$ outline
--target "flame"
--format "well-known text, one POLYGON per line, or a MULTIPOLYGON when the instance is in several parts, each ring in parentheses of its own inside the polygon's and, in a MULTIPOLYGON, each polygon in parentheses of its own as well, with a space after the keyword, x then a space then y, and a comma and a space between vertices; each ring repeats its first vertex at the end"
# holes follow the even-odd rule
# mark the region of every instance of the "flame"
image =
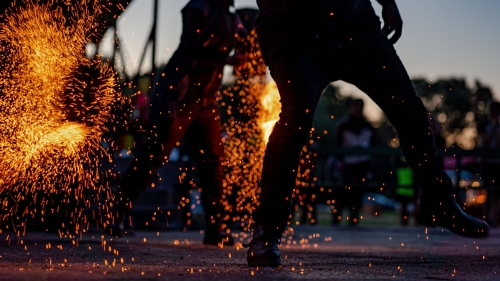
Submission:
MULTIPOLYGON (((84 51, 95 25, 95 15, 91 15, 85 7, 86 1, 65 6, 70 12, 70 16, 64 17, 61 7, 65 2, 56 1, 46 4, 31 1, 27 1, 23 7, 13 9, 6 14, 0 26, 0 58, 2 62, 0 75, 0 196, 8 193, 14 202, 7 200, 1 202, 3 211, 7 211, 8 215, 0 216, 0 224, 18 211, 18 204, 24 201, 26 206, 22 216, 34 216, 36 212, 44 214, 44 207, 49 199, 43 198, 37 202, 25 202, 29 197, 35 201, 39 194, 62 194, 64 198, 75 198, 82 201, 83 188, 95 188, 94 181, 98 176, 96 171, 99 164, 98 152, 102 152, 100 145, 102 134, 108 130, 105 125, 111 118, 111 109, 123 102, 116 88, 115 73, 111 68, 103 65, 99 60, 86 57, 84 51), (41 208, 34 203, 41 203, 41 208)), ((72 214, 76 217, 82 211, 75 209, 72 214)))
POLYGON ((279 119, 279 115, 281 111, 281 105, 279 92, 276 84, 273 80, 266 85, 260 98, 261 109, 260 110, 259 125, 261 132, 261 137, 266 145, 274 127, 276 123, 279 119))

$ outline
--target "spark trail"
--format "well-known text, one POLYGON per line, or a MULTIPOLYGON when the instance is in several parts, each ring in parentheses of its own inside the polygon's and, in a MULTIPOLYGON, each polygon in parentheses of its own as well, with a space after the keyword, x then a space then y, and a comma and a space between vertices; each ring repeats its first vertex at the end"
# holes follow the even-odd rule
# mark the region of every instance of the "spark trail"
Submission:
MULTIPOLYGON (((61 204, 71 205, 73 209, 66 213, 75 223, 82 214, 82 203, 91 204, 84 196, 85 189, 98 189, 95 183, 99 176, 97 172, 100 157, 104 152, 100 146, 101 136, 107 130, 106 123, 110 121, 112 109, 124 102, 117 90, 114 70, 104 65, 99 58, 87 58, 84 51, 90 37, 99 27, 95 22, 95 14, 89 14, 85 0, 80 4, 66 4, 62 1, 53 1, 48 5, 28 0, 22 7, 13 8, 5 15, 0 24, 0 198, 1 202, 0 226, 8 221, 15 228, 24 229, 27 220, 38 218, 42 221, 60 209, 61 204), (63 8, 70 12, 63 15, 63 8)), ((94 3, 93 11, 99 11, 99 5, 94 3)))

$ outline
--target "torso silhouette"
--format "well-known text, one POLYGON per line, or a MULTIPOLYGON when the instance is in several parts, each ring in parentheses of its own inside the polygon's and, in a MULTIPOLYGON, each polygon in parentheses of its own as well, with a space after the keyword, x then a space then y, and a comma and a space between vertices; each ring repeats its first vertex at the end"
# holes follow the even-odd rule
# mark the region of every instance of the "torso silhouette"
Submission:
POLYGON ((217 0, 192 0, 182 9, 183 19, 183 31, 180 44, 167 65, 162 72, 158 88, 154 92, 152 98, 153 107, 150 114, 150 119, 155 119, 163 117, 174 117, 179 108, 187 104, 199 103, 203 105, 214 103, 221 84, 224 65, 229 54, 235 47, 239 36, 244 36, 245 31, 238 16, 228 10, 228 6, 222 4, 217 0))

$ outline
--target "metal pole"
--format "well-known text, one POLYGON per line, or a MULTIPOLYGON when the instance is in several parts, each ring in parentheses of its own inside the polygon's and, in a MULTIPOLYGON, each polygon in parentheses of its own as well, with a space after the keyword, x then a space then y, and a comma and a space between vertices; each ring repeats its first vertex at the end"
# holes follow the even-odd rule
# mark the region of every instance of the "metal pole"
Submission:
POLYGON ((154 13, 153 18, 154 22, 153 23, 153 27, 151 36, 152 44, 152 83, 153 85, 156 81, 154 73, 156 69, 155 68, 156 55, 157 45, 157 32, 158 12, 158 6, 159 2, 158 0, 154 0, 154 13))

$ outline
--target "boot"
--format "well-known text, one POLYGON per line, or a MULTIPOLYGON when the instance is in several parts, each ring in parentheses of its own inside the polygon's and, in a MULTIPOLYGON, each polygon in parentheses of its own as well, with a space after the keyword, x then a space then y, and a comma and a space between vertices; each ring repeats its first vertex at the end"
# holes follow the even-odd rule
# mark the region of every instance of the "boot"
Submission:
POLYGON ((281 266, 281 258, 278 246, 281 240, 282 232, 275 228, 262 226, 262 225, 255 224, 252 226, 253 230, 253 236, 251 242, 247 244, 243 244, 244 248, 249 248, 247 252, 247 261, 249 267, 265 266, 272 267, 277 267, 281 266))
POLYGON ((215 223, 207 223, 205 234, 203 241, 203 244, 208 245, 219 245, 219 244, 231 246, 234 245, 234 239, 229 233, 225 232, 221 222, 217 222, 215 223))
POLYGON ((458 235, 471 238, 486 238, 489 234, 489 226, 485 221, 478 219, 465 213, 457 203, 453 194, 453 189, 451 181, 447 175, 444 175, 434 183, 430 185, 432 188, 422 188, 418 208, 417 222, 422 225, 433 227, 439 226, 445 228, 458 235))

